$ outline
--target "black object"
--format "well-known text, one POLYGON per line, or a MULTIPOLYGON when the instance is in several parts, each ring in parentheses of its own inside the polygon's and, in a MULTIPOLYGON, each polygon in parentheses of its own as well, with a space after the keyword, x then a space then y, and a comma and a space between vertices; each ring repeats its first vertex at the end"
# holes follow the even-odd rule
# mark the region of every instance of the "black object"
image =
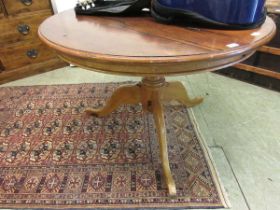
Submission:
POLYGON ((33 59, 37 58, 39 53, 38 50, 34 49, 31 49, 27 51, 26 54, 28 57, 33 59))
POLYGON ((81 1, 76 4, 75 10, 76 14, 81 15, 123 15, 121 16, 130 15, 137 15, 142 12, 143 8, 150 8, 150 5, 151 1, 149 0, 110 0, 106 1, 102 0, 84 0, 86 1, 81 1))
POLYGON ((256 28, 263 24, 266 18, 266 10, 264 6, 264 0, 231 0, 227 1, 223 0, 198 0, 192 1, 176 0, 172 1, 168 0, 153 0, 152 3, 151 13, 153 17, 157 20, 161 22, 168 23, 176 23, 205 27, 228 29, 247 29, 256 28))
POLYGON ((29 34, 30 28, 27 24, 19 24, 17 28, 18 30, 21 34, 25 35, 29 34))
POLYGON ((151 8, 151 15, 160 22, 192 26, 196 27, 197 26, 210 28, 233 29, 247 29, 256 28, 263 24, 266 18, 266 9, 264 5, 265 0, 186 0, 80 0, 75 7, 76 14, 81 15, 98 15, 121 16, 136 16, 141 14, 144 8, 151 8))

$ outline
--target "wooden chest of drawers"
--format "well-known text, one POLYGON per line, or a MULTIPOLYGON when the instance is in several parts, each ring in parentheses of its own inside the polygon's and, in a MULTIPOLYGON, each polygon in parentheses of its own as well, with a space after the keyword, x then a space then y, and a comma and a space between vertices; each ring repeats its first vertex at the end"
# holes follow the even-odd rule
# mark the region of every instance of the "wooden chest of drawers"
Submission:
POLYGON ((67 64, 58 58, 48 47, 41 43, 38 37, 37 32, 39 26, 42 21, 53 14, 50 0, 0 0, 0 75, 0 84, 16 79, 25 77, 34 74, 44 72, 67 65, 67 64))

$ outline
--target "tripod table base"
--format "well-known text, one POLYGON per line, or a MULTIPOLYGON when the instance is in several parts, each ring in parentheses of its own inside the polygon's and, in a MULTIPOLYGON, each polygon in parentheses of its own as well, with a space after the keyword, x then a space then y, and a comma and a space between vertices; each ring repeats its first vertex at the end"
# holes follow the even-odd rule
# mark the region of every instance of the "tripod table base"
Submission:
POLYGON ((120 87, 113 93, 111 97, 103 108, 99 109, 87 109, 86 112, 94 116, 99 117, 107 116, 108 115, 120 106, 124 104, 135 104, 142 103, 144 111, 148 111, 153 113, 157 131, 160 148, 160 153, 164 176, 165 176, 165 181, 168 189, 169 195, 174 196, 176 195, 176 186, 173 178, 171 173, 168 156, 166 129, 164 117, 164 111, 163 102, 168 101, 175 100, 183 104, 187 107, 192 107, 201 103, 204 100, 201 98, 190 99, 185 88, 181 82, 166 82, 164 77, 144 77, 141 82, 135 85, 124 85, 120 87))

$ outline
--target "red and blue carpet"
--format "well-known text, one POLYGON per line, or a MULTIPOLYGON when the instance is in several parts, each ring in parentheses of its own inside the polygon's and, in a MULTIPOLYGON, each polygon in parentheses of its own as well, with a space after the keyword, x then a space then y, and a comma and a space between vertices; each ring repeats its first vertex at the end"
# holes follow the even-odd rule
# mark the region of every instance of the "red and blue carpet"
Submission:
POLYGON ((177 197, 168 197, 159 157, 159 148, 152 115, 142 111, 141 106, 123 106, 106 118, 97 118, 84 114, 85 106, 100 107, 119 84, 84 84, 77 85, 38 86, 26 87, 9 87, 0 89, 0 208, 135 208, 218 208, 227 207, 223 192, 211 160, 189 111, 181 106, 166 105, 166 119, 169 147, 169 157, 172 171, 177 187, 177 197))

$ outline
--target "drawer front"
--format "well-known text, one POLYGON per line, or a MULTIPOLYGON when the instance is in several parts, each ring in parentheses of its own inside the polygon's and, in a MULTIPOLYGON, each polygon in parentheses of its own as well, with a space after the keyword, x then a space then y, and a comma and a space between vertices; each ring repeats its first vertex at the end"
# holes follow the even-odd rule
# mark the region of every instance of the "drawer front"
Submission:
POLYGON ((8 14, 11 15, 21 13, 36 11, 41 10, 50 9, 51 7, 50 0, 3 0, 4 4, 8 14))
POLYGON ((44 20, 51 15, 51 12, 46 11, 39 14, 33 15, 27 15, 17 16, 13 18, 6 18, 1 20, 0 23, 1 32, 0 35, 0 46, 16 42, 21 41, 37 38, 37 31, 39 26, 43 21, 44 20))
POLYGON ((56 57, 56 55, 45 45, 39 41, 35 42, 37 43, 24 43, 26 44, 20 43, 20 44, 16 46, 10 45, 12 46, 2 48, 0 51, 0 57, 4 66, 6 71, 22 67, 28 65, 37 63, 51 59, 56 57))

